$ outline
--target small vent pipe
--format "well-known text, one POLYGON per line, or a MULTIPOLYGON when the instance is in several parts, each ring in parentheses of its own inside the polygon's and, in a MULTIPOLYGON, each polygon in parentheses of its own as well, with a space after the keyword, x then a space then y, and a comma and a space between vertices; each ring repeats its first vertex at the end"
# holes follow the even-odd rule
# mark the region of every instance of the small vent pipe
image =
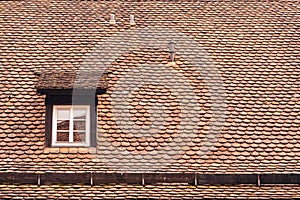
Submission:
POLYGON ((109 23, 112 24, 116 24, 115 17, 115 15, 114 14, 110 14, 110 19, 109 23))
POLYGON ((171 62, 174 62, 175 58, 175 43, 174 42, 170 42, 168 45, 169 49, 170 57, 171 62))
POLYGON ((130 25, 135 25, 134 16, 132 13, 130 16, 130 25))

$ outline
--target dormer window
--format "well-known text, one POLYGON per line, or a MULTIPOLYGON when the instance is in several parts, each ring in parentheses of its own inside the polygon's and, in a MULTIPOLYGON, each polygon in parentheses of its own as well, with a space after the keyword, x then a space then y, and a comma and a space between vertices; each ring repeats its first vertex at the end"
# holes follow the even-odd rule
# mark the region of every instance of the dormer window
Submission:
POLYGON ((74 86, 74 82, 77 77, 76 75, 76 71, 46 71, 39 74, 39 78, 36 87, 39 94, 46 94, 45 104, 46 106, 45 131, 45 145, 48 147, 95 147, 97 139, 96 127, 97 119, 97 96, 106 92, 106 74, 103 74, 99 77, 95 76, 93 71, 87 70, 87 74, 81 73, 80 82, 81 83, 74 86))
POLYGON ((97 100, 95 95, 83 95, 82 97, 74 99, 71 94, 50 94, 48 93, 46 97, 46 146, 53 147, 83 147, 96 146, 96 127, 97 117, 96 113, 97 105, 97 100))

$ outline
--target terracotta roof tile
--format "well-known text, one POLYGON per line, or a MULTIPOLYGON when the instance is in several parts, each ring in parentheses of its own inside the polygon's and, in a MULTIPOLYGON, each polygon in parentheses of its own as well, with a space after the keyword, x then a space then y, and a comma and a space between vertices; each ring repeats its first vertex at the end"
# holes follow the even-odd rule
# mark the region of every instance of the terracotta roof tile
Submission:
MULTIPOLYGON (((299 62, 298 1, 252 1, 248 2, 206 1, 150 2, 120 1, 114 2, 106 1, 80 2, 31 0, 26 2, 6 1, 0 2, 0 49, 2 53, 0 57, 0 146, 1 154, 0 167, 2 171, 105 171, 114 170, 113 165, 128 165, 128 170, 139 161, 131 163, 121 159, 113 146, 140 159, 141 165, 153 162, 153 158, 164 161, 175 158, 174 162, 156 170, 167 171, 190 171, 224 173, 250 172, 255 173, 266 172, 270 173, 299 172, 300 151, 299 122, 299 62), (163 49, 147 48, 142 47, 120 55, 108 68, 109 73, 106 78, 107 94, 98 96, 98 144, 97 150, 76 148, 64 149, 44 147, 45 111, 45 96, 36 94, 36 88, 53 89, 65 89, 72 88, 77 72, 93 50, 104 39, 116 33, 151 26, 167 27, 179 31, 193 38, 209 55, 220 73, 226 93, 226 118, 219 137, 214 146, 206 155, 196 158, 200 147, 205 146, 204 140, 213 116, 211 109, 211 94, 207 82, 183 54, 176 54, 176 65, 170 65, 167 47, 163 49), (174 146, 183 115, 179 98, 167 87, 167 83, 172 83, 176 91, 187 90, 187 85, 179 84, 171 74, 166 75, 161 67, 179 72, 187 79, 195 94, 195 98, 200 109, 199 118, 194 117, 193 109, 189 110, 188 121, 185 125, 185 130, 194 131, 193 123, 198 121, 196 136, 187 146, 174 146), (132 100, 129 105, 111 96, 118 91, 124 91, 142 81, 152 80, 130 93, 132 100), (130 118, 124 117, 122 123, 129 125, 120 131, 113 108, 123 109, 130 106, 130 118), (130 74, 135 75, 128 86, 118 87, 118 81, 130 74), (116 13, 117 24, 112 26, 107 23, 110 13, 116 13), (131 27, 127 19, 133 11, 135 15, 136 25, 131 27), (152 107, 165 105, 165 112, 153 112, 152 107), (139 67, 151 63, 159 67, 139 67), (150 136, 144 138, 142 133, 150 136), (180 150, 184 150, 179 154, 175 154, 180 150), (151 119, 156 119, 153 125, 151 119), (40 77, 35 74, 41 72, 40 77)), ((155 163, 147 166, 150 169, 155 169, 155 163)), ((119 52, 112 48, 111 52, 119 52)), ((84 88, 91 86, 83 84, 84 88)))
MULTIPOLYGON (((85 72, 81 72, 78 75, 78 71, 74 70, 52 71, 54 70, 45 70, 39 75, 39 79, 36 85, 37 90, 38 89, 95 89, 99 88, 102 89, 106 89, 107 85, 105 80, 106 78, 106 74, 102 74, 101 77, 97 77, 97 80, 93 80, 90 78, 95 77, 90 75, 94 72, 89 71, 84 73, 85 72), (80 76, 81 81, 79 82, 77 81, 80 76), (95 82, 97 83, 93 85, 94 81, 95 82)), ((30 97, 29 94, 28 97, 30 97)))
POLYGON ((282 186, 273 186, 273 185, 261 187, 243 185, 239 186, 197 186, 199 187, 184 185, 160 185, 156 186, 152 185, 146 185, 145 187, 133 185, 109 185, 97 186, 67 185, 62 186, 60 185, 45 185, 41 186, 33 185, 0 185, 0 198, 5 199, 52 199, 97 199, 126 198, 126 199, 137 198, 170 199, 168 198, 177 199, 189 199, 193 198, 218 199, 235 199, 239 198, 268 199, 272 198, 284 199, 299 198, 300 194, 299 193, 300 188, 296 185, 282 186))

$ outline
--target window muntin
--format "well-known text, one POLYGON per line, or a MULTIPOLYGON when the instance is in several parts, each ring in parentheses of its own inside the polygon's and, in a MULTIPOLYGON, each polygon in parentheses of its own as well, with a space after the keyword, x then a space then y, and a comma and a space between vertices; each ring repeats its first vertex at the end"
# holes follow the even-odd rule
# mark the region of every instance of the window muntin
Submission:
POLYGON ((90 138, 90 105, 53 105, 52 138, 52 146, 89 146, 90 144, 89 138, 90 138))

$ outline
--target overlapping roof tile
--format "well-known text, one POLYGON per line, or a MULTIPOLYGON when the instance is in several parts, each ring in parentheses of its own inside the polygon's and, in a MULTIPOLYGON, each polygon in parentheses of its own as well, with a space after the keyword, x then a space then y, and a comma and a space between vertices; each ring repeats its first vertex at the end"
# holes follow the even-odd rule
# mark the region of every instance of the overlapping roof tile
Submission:
POLYGON ((78 71, 79 70, 62 70, 58 71, 52 70, 48 70, 41 72, 37 72, 38 78, 38 80, 36 84, 36 89, 38 90, 57 89, 63 90, 68 89, 105 89, 107 86, 106 82, 106 78, 107 74, 103 74, 100 76, 90 76, 92 72, 91 71, 87 72, 81 72, 79 76, 78 71))
MULTIPOLYGON (((33 1, 0 1, 0 66, 0 171, 110 171, 143 169, 161 171, 191 171, 215 173, 299 173, 300 150, 299 85, 299 1, 237 1, 233 2, 223 1, 147 1, 143 2, 129 1, 33 1), (61 72, 79 70, 93 52, 102 51, 97 49, 103 40, 118 33, 151 26, 162 27, 182 33, 192 38, 209 56, 219 73, 225 90, 224 103, 221 107, 226 109, 223 126, 212 147, 205 142, 214 115, 209 81, 214 79, 198 72, 187 57, 179 51, 173 64, 169 64, 169 52, 165 49, 146 48, 142 47, 122 54, 108 66, 107 93, 98 96, 98 148, 45 148, 45 95, 39 95, 36 90, 37 84, 43 87, 70 87, 74 76, 68 79, 64 76, 62 82, 50 82, 49 71, 61 72), (198 107, 182 109, 190 100, 177 94, 190 95, 189 91, 193 92, 193 98, 198 107), (194 137, 187 144, 182 142, 181 127, 194 137), (111 26, 108 22, 110 13, 115 13, 117 23, 111 26), (129 26, 129 16, 134 12, 136 25, 129 26), (124 91, 129 93, 130 101, 122 101, 121 97, 124 91), (210 149, 203 155, 199 153, 206 144, 210 149), (36 75, 36 71, 45 71, 41 79, 36 75), (119 113, 127 108, 129 113, 119 113)), ((118 53, 118 49, 111 48, 109 53, 118 53)))
POLYGON ((288 199, 299 198, 300 194, 299 185, 281 186, 274 186, 272 185, 259 188, 260 187, 243 185, 239 186, 197 186, 199 187, 184 185, 160 185, 156 186, 152 185, 143 186, 127 185, 110 185, 96 186, 68 185, 64 186, 58 185, 47 185, 43 186, 29 185, 0 185, 0 197, 3 199, 10 199, 14 198, 25 199, 27 198, 34 199, 108 199, 122 198, 123 199, 139 198, 164 199, 194 199, 192 198, 201 199, 236 199, 240 198, 242 199, 246 198, 259 199, 288 199))

